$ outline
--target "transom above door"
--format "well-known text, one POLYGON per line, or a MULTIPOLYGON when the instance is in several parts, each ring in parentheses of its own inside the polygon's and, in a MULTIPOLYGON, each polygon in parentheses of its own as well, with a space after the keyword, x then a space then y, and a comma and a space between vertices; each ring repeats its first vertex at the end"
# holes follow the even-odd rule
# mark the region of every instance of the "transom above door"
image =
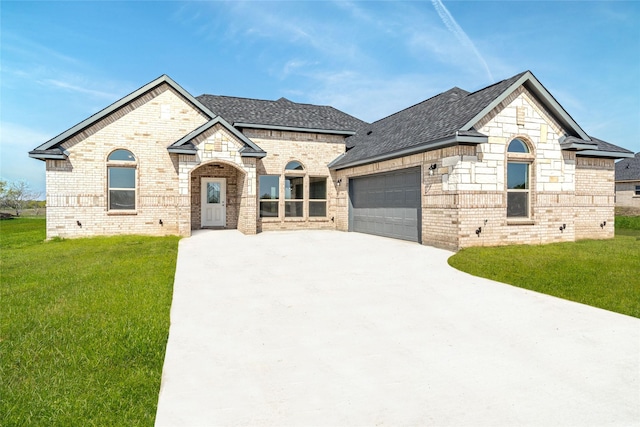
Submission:
POLYGON ((226 178, 201 178, 201 227, 224 227, 226 224, 226 178))

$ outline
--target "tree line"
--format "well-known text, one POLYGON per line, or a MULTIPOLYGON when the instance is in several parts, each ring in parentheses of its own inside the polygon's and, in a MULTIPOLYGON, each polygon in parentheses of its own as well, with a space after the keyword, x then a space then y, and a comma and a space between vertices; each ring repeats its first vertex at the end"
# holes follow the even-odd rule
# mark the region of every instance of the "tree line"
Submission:
POLYGON ((18 180, 10 182, 0 179, 0 209, 10 210, 15 212, 15 216, 20 216, 25 209, 33 209, 36 216, 45 206, 45 202, 40 200, 42 193, 31 190, 29 183, 25 180, 18 180))

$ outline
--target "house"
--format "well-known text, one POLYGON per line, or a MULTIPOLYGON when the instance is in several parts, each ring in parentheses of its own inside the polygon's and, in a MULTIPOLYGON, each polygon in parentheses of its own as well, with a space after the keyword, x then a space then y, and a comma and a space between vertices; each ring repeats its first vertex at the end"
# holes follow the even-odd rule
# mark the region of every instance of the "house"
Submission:
POLYGON ((635 213, 640 213, 640 152, 631 158, 626 158, 616 163, 615 168, 615 177, 616 207, 635 213))
POLYGON ((234 228, 248 235, 268 230, 323 229, 363 232, 452 249, 478 245, 539 243, 613 237, 614 201, 614 160, 634 155, 629 151, 588 135, 569 115, 529 70, 472 93, 456 87, 371 124, 331 107, 297 103, 284 98, 274 101, 207 95, 194 97, 165 74, 31 151, 28 155, 46 162, 47 208, 47 237, 72 237, 129 233, 190 236, 191 230, 203 228, 234 228))

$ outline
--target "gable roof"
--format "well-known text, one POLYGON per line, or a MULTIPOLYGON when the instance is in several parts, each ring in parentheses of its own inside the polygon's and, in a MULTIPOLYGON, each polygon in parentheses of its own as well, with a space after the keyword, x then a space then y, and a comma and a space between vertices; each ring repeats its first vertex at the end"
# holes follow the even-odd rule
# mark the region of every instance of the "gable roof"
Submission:
POLYGON ((221 125, 241 141, 245 144, 239 151, 242 157, 256 157, 261 158, 265 157, 267 153, 259 147, 243 134, 227 122, 219 115, 197 128, 172 144, 167 148, 170 153, 185 154, 195 155, 198 151, 192 141, 219 123, 221 125))
POLYGON ((115 112, 159 86, 166 83, 185 98, 189 102, 204 115, 210 119, 216 117, 210 110, 199 101, 191 95, 167 75, 164 74, 98 112, 46 142, 29 152, 30 157, 42 160, 51 159, 62 159, 66 158, 67 154, 61 147, 62 143, 87 129, 94 124, 106 117, 115 112))
POLYGON ((200 102, 208 107, 211 111, 220 116, 237 128, 255 128, 336 134, 341 135, 354 135, 357 129, 367 123, 332 107, 298 103, 282 98, 274 101, 204 94, 197 97, 200 102))
POLYGON ((616 163, 615 168, 615 181, 640 181, 640 152, 637 152, 634 157, 630 158, 624 159, 616 163))
POLYGON ((586 144, 582 147, 572 146, 562 147, 568 149, 589 149, 589 155, 599 155, 615 157, 626 157, 628 151, 599 140, 600 144, 587 135, 529 70, 471 93, 455 87, 418 104, 384 118, 360 129, 357 134, 347 139, 348 151, 329 165, 333 169, 340 169, 390 159, 456 144, 475 144, 487 142, 488 138, 473 127, 516 90, 523 85, 537 97, 576 142, 586 144), (605 148, 601 153, 600 147, 605 148))

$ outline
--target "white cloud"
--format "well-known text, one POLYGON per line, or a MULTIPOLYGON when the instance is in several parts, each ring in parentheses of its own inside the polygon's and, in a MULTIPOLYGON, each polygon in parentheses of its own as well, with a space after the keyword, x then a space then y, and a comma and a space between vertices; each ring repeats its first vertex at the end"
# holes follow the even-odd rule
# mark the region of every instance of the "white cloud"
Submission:
POLYGON ((117 99, 119 95, 114 93, 93 89, 86 87, 81 86, 72 82, 68 82, 55 79, 44 79, 41 83, 53 85, 55 87, 92 96, 109 100, 117 99))
POLYGON ((484 68, 491 81, 495 83, 495 81, 487 63, 465 31, 459 26, 448 10, 444 5, 441 0, 432 0, 432 4, 443 22, 449 31, 458 39, 461 44, 471 50, 480 62, 484 68))

